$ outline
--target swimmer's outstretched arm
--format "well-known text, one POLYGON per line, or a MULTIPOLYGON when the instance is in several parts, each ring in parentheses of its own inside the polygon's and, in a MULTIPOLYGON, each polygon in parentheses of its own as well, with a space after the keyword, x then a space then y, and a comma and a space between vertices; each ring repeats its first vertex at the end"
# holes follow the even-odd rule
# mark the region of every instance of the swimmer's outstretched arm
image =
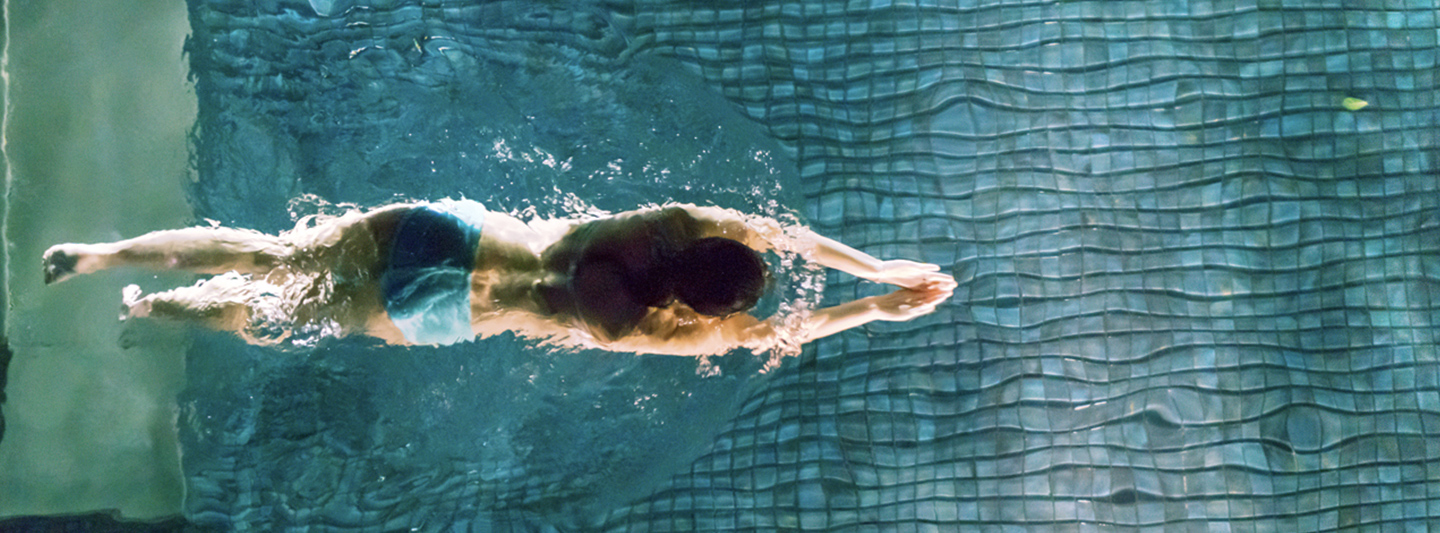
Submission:
POLYGON ((801 231, 803 242, 811 247, 813 257, 815 261, 827 267, 842 271, 867 280, 895 285, 907 288, 918 288, 929 285, 943 286, 952 291, 957 285, 952 276, 941 272, 938 265, 900 259, 890 260, 881 260, 834 240, 818 234, 804 227, 801 231))
POLYGON ((787 340, 802 344, 876 321, 907 321, 930 313, 951 296, 953 287, 937 284, 929 284, 914 288, 901 288, 889 294, 864 298, 817 311, 809 316, 801 327, 797 338, 785 339, 773 320, 761 321, 748 314, 739 314, 723 319, 697 315, 692 312, 653 315, 640 325, 638 334, 617 341, 610 348, 627 351, 677 355, 716 355, 741 347, 761 352, 787 340))
POLYGON ((828 336, 875 321, 907 321, 933 312, 939 304, 949 299, 953 293, 953 286, 930 284, 912 288, 902 288, 889 294, 864 298, 818 311, 807 320, 805 342, 828 336))
MULTIPOLYGON (((953 286, 932 283, 913 288, 901 288, 889 294, 863 298, 817 311, 808 317, 802 329, 802 336, 798 340, 802 344, 876 321, 888 321, 892 322, 907 321, 933 312, 939 304, 949 299, 953 292, 953 286)), ((768 348, 780 340, 774 326, 767 321, 766 327, 751 329, 752 338, 746 340, 744 345, 756 350, 768 348)))
POLYGON ((788 235, 784 227, 777 221, 769 218, 745 215, 737 211, 717 207, 686 205, 678 205, 699 221, 709 224, 716 235, 736 239, 761 252, 785 242, 820 264, 867 280, 910 288, 918 288, 929 285, 953 289, 957 285, 952 276, 939 271, 938 265, 905 260, 882 260, 832 239, 823 236, 806 227, 791 228, 788 235))

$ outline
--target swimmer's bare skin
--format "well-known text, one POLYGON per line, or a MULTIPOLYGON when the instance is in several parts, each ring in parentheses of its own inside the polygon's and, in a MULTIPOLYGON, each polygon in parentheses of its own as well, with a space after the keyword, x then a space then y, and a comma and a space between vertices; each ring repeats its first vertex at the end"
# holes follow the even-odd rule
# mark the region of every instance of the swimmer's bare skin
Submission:
MULTIPOLYGON (((226 228, 194 228, 161 231, 113 243, 56 245, 45 252, 43 264, 47 284, 117 266, 136 266, 222 275, 194 286, 141 296, 133 286, 123 295, 127 316, 150 316, 194 321, 216 329, 235 332, 258 345, 274 341, 249 331, 258 311, 250 303, 258 291, 277 286, 297 302, 292 312, 294 322, 327 319, 341 328, 341 334, 363 333, 397 345, 408 344, 385 311, 378 283, 398 220, 413 204, 400 204, 361 213, 356 212, 278 235, 226 228), (307 285, 284 282, 295 278, 320 279, 328 275, 345 283, 307 285)), ((546 267, 545 258, 564 254, 585 241, 565 237, 591 220, 561 219, 520 220, 502 212, 487 212, 471 278, 471 327, 478 338, 509 331, 554 343, 632 352, 689 355, 719 354, 741 346, 761 350, 780 342, 776 325, 741 312, 724 318, 701 315, 679 302, 651 308, 631 334, 604 342, 554 315, 541 293, 543 287, 563 285, 565 273, 546 267)), ((617 213, 610 229, 623 236, 628 229, 656 219, 686 225, 703 236, 727 237, 761 252, 783 243, 821 264, 865 279, 902 287, 891 294, 865 298, 815 312, 801 328, 802 343, 874 321, 903 321, 927 314, 950 297, 957 283, 935 265, 902 260, 883 261, 803 228, 786 231, 777 221, 714 207, 679 205, 617 213)))

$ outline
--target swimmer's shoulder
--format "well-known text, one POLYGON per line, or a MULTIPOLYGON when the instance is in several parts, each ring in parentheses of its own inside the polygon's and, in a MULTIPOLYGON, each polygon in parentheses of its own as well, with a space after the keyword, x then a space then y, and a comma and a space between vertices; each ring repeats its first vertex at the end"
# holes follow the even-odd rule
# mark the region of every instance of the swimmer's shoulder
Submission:
POLYGON ((678 221, 683 220, 689 232, 694 238, 721 237, 738 241, 758 251, 767 251, 778 241, 783 239, 784 229, 779 221, 767 217, 743 213, 734 209, 715 206, 704 206, 689 204, 669 204, 664 210, 666 216, 678 221))
POLYGON ((639 239, 650 240, 657 229, 666 234, 681 233, 691 232, 696 221, 682 209, 652 207, 618 213, 606 217, 587 219, 574 219, 562 221, 549 221, 531 224, 547 234, 555 237, 553 241, 554 248, 547 253, 563 250, 578 250, 598 246, 606 248, 639 239))
POLYGON ((671 203, 618 214, 611 218, 603 219, 575 228, 566 236, 576 235, 581 241, 628 240, 638 238, 653 239, 677 245, 709 237, 721 237, 735 240, 761 252, 771 249, 777 241, 784 240, 785 229, 779 221, 768 217, 751 215, 729 208, 678 203, 671 203))

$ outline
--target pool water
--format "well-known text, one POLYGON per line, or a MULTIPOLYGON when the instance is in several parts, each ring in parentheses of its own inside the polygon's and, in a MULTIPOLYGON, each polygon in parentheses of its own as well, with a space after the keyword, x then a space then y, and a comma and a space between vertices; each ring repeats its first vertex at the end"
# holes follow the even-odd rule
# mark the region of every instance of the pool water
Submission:
MULTIPOLYGON (((683 530, 1226 529, 1302 531, 1440 526, 1436 317, 1440 317, 1440 114, 1436 99, 1437 5, 1428 1, 1356 7, 1326 1, 1008 2, 597 3, 190 0, 189 5, 56 2, 7 6, 6 334, 12 351, 0 455, 0 516, 65 514, 115 508, 131 519, 179 514, 189 524, 226 529, 683 530), (822 340, 778 363, 740 352, 711 360, 550 350, 507 336, 446 348, 393 349, 356 337, 283 350, 252 348, 227 335, 114 317, 120 285, 173 286, 189 278, 123 271, 41 288, 37 255, 52 242, 108 239, 205 220, 272 231, 340 203, 366 204, 463 195, 504 210, 550 216, 675 199, 799 217, 819 231, 877 255, 940 263, 963 283, 952 301, 915 322, 874 325, 822 340)), ((882 290, 835 274, 822 287, 830 304, 882 290)))

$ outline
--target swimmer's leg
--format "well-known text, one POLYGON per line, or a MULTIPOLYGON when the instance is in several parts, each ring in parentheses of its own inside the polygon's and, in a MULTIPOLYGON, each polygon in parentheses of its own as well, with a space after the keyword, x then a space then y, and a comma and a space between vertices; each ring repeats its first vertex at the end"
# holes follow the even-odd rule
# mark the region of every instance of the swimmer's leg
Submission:
MULTIPOLYGON (((140 288, 135 285, 126 286, 122 294, 122 318, 146 317, 189 322, 215 330, 235 333, 252 344, 267 345, 282 341, 290 332, 288 325, 294 317, 278 317, 274 320, 264 320, 265 315, 274 313, 278 309, 267 310, 257 309, 257 304, 267 299, 266 288, 250 281, 238 274, 230 273, 190 286, 142 296, 140 288)), ((269 299, 278 301, 278 295, 269 295, 269 299)))
POLYGON ((47 284, 62 281, 74 276, 120 266, 132 266, 190 271, 205 274, 217 274, 231 271, 262 275, 300 254, 317 260, 329 267, 339 266, 327 263, 335 260, 328 252, 337 247, 347 249, 347 259, 363 271, 373 268, 388 248, 395 226, 413 204, 396 204, 361 214, 357 213, 336 218, 312 228, 293 231, 277 236, 249 230, 218 227, 203 227, 158 231, 134 238, 111 243, 87 244, 62 244, 50 248, 43 256, 44 279, 47 284))
POLYGON ((198 227, 154 232, 138 237, 111 243, 87 244, 62 244, 50 248, 43 256, 45 283, 54 283, 78 275, 120 266, 136 266, 157 269, 183 270, 207 274, 216 274, 231 271, 258 274, 269 272, 291 253, 292 247, 279 237, 243 229, 198 227))
POLYGON ((122 292, 122 318, 148 317, 191 322, 221 331, 234 331, 243 326, 249 314, 249 307, 242 299, 229 300, 206 294, 202 286, 185 287, 142 296, 138 285, 128 285, 122 292))

